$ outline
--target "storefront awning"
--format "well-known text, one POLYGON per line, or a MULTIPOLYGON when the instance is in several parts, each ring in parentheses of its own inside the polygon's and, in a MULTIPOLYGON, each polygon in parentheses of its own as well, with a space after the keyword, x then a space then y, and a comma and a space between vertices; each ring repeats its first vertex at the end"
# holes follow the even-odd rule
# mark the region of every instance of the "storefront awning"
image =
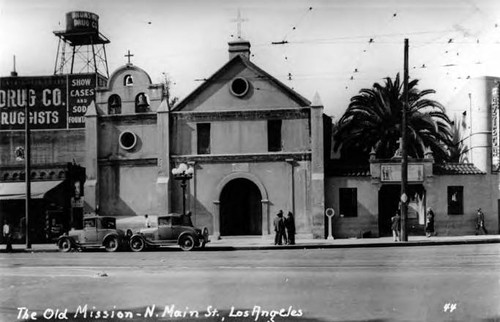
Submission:
MULTIPOLYGON (((5 182, 0 184, 0 200, 10 200, 25 199, 26 193, 26 182, 5 182)), ((45 194, 56 187, 64 181, 38 181, 34 182, 31 182, 31 199, 40 199, 44 198, 45 194)))

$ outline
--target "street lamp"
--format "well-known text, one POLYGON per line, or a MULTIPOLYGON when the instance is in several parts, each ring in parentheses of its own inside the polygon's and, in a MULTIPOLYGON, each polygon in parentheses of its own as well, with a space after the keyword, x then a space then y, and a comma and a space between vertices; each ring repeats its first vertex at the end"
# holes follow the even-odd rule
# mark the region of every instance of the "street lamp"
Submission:
POLYGON ((172 169, 172 173, 173 175, 175 180, 179 180, 181 182, 181 186, 183 191, 183 213, 185 216, 186 212, 186 205, 185 207, 186 199, 186 195, 185 191, 187 186, 187 181, 193 178, 194 170, 195 169, 191 166, 186 165, 185 163, 181 163, 177 168, 172 169))
POLYGON ((29 85, 26 89, 26 94, 24 98, 24 112, 25 134, 25 143, 24 147, 20 146, 15 149, 16 161, 25 161, 25 183, 26 187, 25 210, 25 223, 26 245, 26 249, 31 249, 31 242, 29 232, 30 232, 29 223, 30 202, 31 196, 31 151, 30 132, 29 101, 30 90, 29 85))

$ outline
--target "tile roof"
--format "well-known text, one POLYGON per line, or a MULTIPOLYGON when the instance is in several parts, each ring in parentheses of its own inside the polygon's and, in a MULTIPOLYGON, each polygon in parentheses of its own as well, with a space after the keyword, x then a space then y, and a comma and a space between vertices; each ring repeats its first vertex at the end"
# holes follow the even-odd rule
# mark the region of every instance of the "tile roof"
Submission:
MULTIPOLYGON (((470 163, 447 163, 443 164, 433 164, 433 175, 476 175, 487 174, 470 163)), ((327 171, 328 175, 332 176, 341 177, 363 177, 370 176, 370 165, 356 165, 336 164, 332 163, 329 167, 329 170, 327 171)))
POLYGON ((328 174, 332 176, 347 177, 363 177, 370 176, 370 166, 368 165, 353 165, 335 164, 331 164, 329 168, 328 174))
POLYGON ((433 164, 433 171, 434 175, 473 175, 484 174, 486 173, 477 168, 471 163, 446 163, 442 164, 433 164))

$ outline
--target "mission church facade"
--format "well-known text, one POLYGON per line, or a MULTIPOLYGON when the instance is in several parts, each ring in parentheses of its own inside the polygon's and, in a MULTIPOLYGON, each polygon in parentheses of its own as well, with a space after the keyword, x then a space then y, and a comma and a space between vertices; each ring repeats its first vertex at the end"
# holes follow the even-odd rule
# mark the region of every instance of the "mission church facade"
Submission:
POLYGON ((92 211, 98 208, 100 213, 121 216, 182 212, 183 195, 179 183, 172 178, 172 169, 183 162, 194 168, 193 179, 188 181, 186 196, 186 209, 192 212, 193 223, 197 226, 207 226, 214 237, 238 235, 269 235, 273 233, 272 219, 279 210, 294 212, 298 236, 324 236, 324 145, 329 142, 331 120, 323 114, 323 107, 318 97, 313 104, 289 88, 250 61, 250 43, 244 40, 229 42, 229 61, 200 86, 172 109, 161 96, 161 86, 152 84, 150 78, 144 71, 130 63, 116 70, 109 79, 108 86, 97 90, 96 104, 86 113, 86 159, 87 179, 85 187, 86 202, 92 211))

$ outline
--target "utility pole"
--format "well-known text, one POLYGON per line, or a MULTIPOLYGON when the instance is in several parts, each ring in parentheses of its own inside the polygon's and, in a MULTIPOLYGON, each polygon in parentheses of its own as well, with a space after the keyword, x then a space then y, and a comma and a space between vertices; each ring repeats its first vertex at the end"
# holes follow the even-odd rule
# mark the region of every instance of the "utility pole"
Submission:
POLYGON ((26 249, 31 249, 30 233, 29 226, 29 213, 30 209, 31 189, 31 165, 30 138, 30 134, 29 101, 30 89, 28 85, 26 89, 25 106, 25 181, 26 187, 25 210, 25 225, 26 245, 26 249))
POLYGON ((404 100, 402 110, 402 129, 401 133, 402 139, 402 147, 401 186, 401 199, 400 197, 401 205, 401 241, 408 241, 407 230, 407 203, 408 199, 407 194, 408 164, 407 145, 407 120, 408 98, 408 39, 405 37, 404 44, 404 94, 403 92, 404 100))

